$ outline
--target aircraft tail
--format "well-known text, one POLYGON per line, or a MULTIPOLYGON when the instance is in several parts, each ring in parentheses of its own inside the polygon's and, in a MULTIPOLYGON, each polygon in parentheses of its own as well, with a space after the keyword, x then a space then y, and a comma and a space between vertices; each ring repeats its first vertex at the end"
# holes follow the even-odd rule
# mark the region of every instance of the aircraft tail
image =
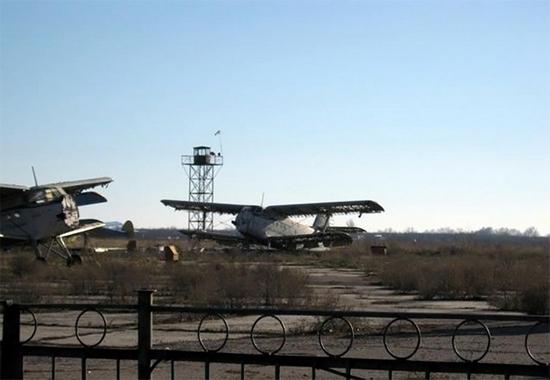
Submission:
POLYGON ((123 230, 127 235, 129 239, 134 239, 135 237, 135 232, 133 224, 130 220, 128 220, 123 224, 122 228, 122 232, 123 230))

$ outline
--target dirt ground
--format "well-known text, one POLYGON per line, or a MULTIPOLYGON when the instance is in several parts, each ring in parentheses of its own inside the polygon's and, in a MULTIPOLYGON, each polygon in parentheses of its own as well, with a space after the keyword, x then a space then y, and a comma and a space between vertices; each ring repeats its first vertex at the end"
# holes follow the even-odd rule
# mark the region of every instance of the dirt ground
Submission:
MULTIPOLYGON (((484 301, 419 301, 412 295, 400 295, 378 285, 377 279, 358 271, 310 267, 302 267, 310 276, 311 285, 318 296, 332 300, 335 309, 356 310, 415 311, 497 312, 484 301)), ((481 362, 533 364, 524 349, 525 334, 532 324, 513 322, 487 322, 491 333, 490 350, 481 362)), ((198 321, 182 321, 180 315, 172 314, 155 314, 153 338, 155 348, 201 350, 197 337, 198 321)), ((419 360, 460 361, 452 350, 451 338, 458 321, 415 320, 422 332, 420 346, 413 358, 419 360)), ((281 316, 287 332, 286 342, 279 355, 325 355, 321 349, 315 332, 321 322, 317 318, 300 316, 281 316)), ((79 312, 37 312, 38 328, 31 344, 66 345, 78 345, 74 330, 74 325, 79 312)), ((381 333, 390 319, 362 318, 352 320, 355 336, 352 347, 345 357, 390 359, 384 347, 381 333)), ((107 333, 100 347, 135 347, 137 343, 136 315, 128 313, 106 313, 107 333)), ((230 335, 222 352, 257 353, 250 341, 250 328, 258 316, 244 317, 226 316, 230 335)), ((487 339, 482 330, 474 326, 465 326, 464 335, 457 336, 457 348, 467 357, 475 357, 484 351, 487 339)), ((417 336, 410 325, 404 324, 390 331, 387 344, 396 354, 407 355, 417 345, 417 336)), ((256 328, 259 346, 269 351, 281 343, 280 325, 273 319, 265 319, 256 328)), ((101 337, 100 316, 88 312, 80 321, 80 334, 86 343, 91 344, 101 337)), ((25 359, 25 379, 45 379, 51 376, 51 359, 31 358, 25 359)), ((107 360, 87 360, 87 379, 106 379, 115 377, 115 362, 107 360)), ((56 359, 56 377, 64 379, 81 378, 81 359, 56 359)), ((532 352, 541 360, 550 361, 550 333, 533 334, 529 341, 532 352)), ((204 377, 204 363, 174 363, 176 378, 194 379, 204 377)), ((204 340, 209 347, 216 347, 224 336, 221 320, 210 320, 204 326, 204 340)), ((241 365, 211 364, 210 369, 211 378, 241 379, 241 365)), ((325 336, 323 341, 331 352, 341 352, 351 340, 345 329, 325 336)), ((245 366, 245 378, 266 379, 274 377, 274 367, 245 366)), ((282 379, 312 378, 311 368, 284 368, 280 369, 282 379)), ((122 361, 121 366, 122 379, 137 378, 137 363, 122 361)), ((388 373, 381 371, 357 371, 353 375, 367 379, 388 379, 388 373)), ((153 373, 157 379, 170 378, 171 363, 160 363, 153 373)), ((23 314, 22 340, 32 331, 29 315, 23 314)), ((424 379, 424 374, 393 373, 393 379, 424 379)), ((341 378, 319 370, 315 373, 317 379, 341 378)), ((432 375, 432 378, 452 379, 465 377, 465 375, 432 375)), ((487 376, 471 376, 475 379, 492 378, 487 376)))

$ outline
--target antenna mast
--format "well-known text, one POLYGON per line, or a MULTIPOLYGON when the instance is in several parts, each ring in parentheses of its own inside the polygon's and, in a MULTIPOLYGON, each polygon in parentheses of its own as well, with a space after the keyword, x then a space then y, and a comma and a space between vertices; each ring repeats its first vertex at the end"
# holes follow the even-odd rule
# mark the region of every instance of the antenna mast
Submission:
POLYGON ((34 166, 31 166, 34 180, 35 186, 38 186, 38 183, 36 175, 34 166))

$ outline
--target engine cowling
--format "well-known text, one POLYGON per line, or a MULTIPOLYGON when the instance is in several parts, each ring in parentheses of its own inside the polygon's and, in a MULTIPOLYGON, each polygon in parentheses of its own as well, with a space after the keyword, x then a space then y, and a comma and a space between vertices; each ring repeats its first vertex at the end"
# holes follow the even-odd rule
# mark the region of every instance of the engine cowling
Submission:
POLYGON ((64 194, 61 203, 63 211, 64 223, 70 228, 77 228, 79 225, 79 213, 77 205, 74 199, 69 194, 64 194))

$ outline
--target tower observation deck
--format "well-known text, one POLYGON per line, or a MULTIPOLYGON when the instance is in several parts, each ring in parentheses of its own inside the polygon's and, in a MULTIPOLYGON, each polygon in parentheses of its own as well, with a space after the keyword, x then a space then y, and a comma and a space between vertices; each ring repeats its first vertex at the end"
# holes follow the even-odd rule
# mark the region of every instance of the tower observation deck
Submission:
MULTIPOLYGON (((214 179, 223 165, 223 157, 221 153, 212 152, 210 147, 204 146, 198 146, 193 148, 193 155, 181 155, 181 163, 189 179, 189 201, 197 202, 212 203, 214 200, 214 179)), ((188 228, 191 230, 213 230, 213 212, 189 211, 188 218, 188 228)))

